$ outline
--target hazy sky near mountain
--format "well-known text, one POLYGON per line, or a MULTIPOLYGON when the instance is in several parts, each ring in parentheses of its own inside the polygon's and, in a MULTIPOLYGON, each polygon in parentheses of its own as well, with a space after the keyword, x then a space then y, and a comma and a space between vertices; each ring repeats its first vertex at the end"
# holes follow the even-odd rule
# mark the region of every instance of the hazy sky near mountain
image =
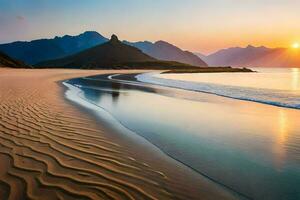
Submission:
POLYGON ((30 40, 40 38, 47 38, 59 35, 69 34, 74 35, 89 30, 94 30, 108 37, 114 32, 122 39, 133 41, 146 40, 154 41, 159 40, 165 40, 182 48, 206 53, 231 46, 264 45, 271 47, 289 47, 293 42, 300 41, 300 0, 294 0, 179 0, 0 0, 0 43, 18 40, 30 40))

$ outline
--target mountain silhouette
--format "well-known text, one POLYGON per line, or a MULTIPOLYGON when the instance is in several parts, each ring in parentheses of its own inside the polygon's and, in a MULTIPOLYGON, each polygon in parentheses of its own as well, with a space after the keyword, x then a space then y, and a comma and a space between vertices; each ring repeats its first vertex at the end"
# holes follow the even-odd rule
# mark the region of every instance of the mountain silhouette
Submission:
MULTIPOLYGON (((60 58, 77 53, 79 52, 106 42, 109 40, 100 34, 94 31, 88 31, 76 36, 72 36, 66 35, 62 37, 56 37, 52 39, 43 39, 35 40, 28 42, 14 42, 0 45, 0 50, 4 52, 8 55, 16 59, 21 60, 29 64, 35 64, 46 60, 50 60, 60 58)), ((163 41, 159 41, 154 43, 148 42, 134 42, 123 41, 124 43, 135 47, 141 50, 145 53, 156 59, 170 61, 175 61, 192 65, 197 66, 206 66, 206 63, 192 53, 187 51, 184 51, 173 45, 163 41)))
POLYGON ((134 47, 125 44, 120 41, 119 40, 116 35, 112 35, 111 39, 107 42, 96 46, 73 55, 62 58, 61 59, 51 60, 39 63, 38 66, 49 67, 53 67, 76 68, 109 68, 120 65, 122 66, 126 63, 141 62, 146 62, 157 61, 156 59, 149 56, 144 53, 140 50, 134 47))
POLYGON ((175 61, 183 63, 186 63, 195 66, 207 66, 207 64, 197 56, 194 54, 188 51, 184 51, 177 47, 167 42, 163 41, 158 41, 154 43, 146 41, 142 42, 137 42, 133 43, 133 42, 124 41, 124 43, 135 47, 140 49, 141 50, 145 53, 155 58, 160 60, 171 61, 175 61))
POLYGON ((0 44, 0 50, 13 58, 24 61, 26 63, 31 64, 35 64, 42 61, 46 60, 59 58, 76 53, 99 44, 101 44, 109 40, 98 33, 94 31, 88 31, 76 36, 72 36, 66 35, 62 37, 56 37, 52 39, 43 39, 35 40, 28 42, 19 41, 6 44, 0 44))

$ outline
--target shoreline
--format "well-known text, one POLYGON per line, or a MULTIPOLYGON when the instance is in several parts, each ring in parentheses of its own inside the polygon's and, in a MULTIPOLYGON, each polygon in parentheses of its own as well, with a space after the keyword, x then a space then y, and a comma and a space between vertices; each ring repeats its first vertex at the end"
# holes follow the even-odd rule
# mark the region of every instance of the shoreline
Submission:
POLYGON ((4 197, 28 197, 35 199, 42 196, 46 199, 52 199, 56 197, 67 199, 80 197, 84 199, 114 198, 125 199, 197 199, 200 195, 205 199, 235 199, 235 197, 228 193, 204 180, 185 167, 179 165, 174 161, 168 161, 155 150, 145 147, 143 143, 137 143, 127 135, 119 134, 107 129, 103 122, 97 120, 86 111, 65 99, 63 95, 65 90, 61 85, 61 81, 72 78, 112 72, 110 71, 56 70, 25 70, 1 69, 0 87, 1 109, 5 112, 1 112, 0 129, 4 134, 1 138, 1 151, 0 156, 1 162, 8 165, 0 174, 1 180, 5 183, 0 183, 0 195, 4 194, 4 197), (7 183, 9 187, 9 195, 5 186, 7 183), (10 116, 8 112, 14 112, 15 116, 10 116))
MULTIPOLYGON (((131 75, 125 74, 109 74, 96 76, 70 81, 71 84, 83 86, 82 93, 88 95, 80 97, 106 109, 117 120, 137 134, 149 141, 160 149, 166 154, 178 161, 183 161, 186 166, 198 169, 202 177, 206 174, 213 178, 214 183, 219 181, 229 188, 234 187, 233 191, 238 191, 245 196, 258 198, 268 194, 275 198, 276 194, 270 194, 271 191, 259 191, 259 188, 254 187, 256 180, 260 180, 260 184, 263 188, 268 181, 256 175, 264 172, 264 166, 269 167, 270 171, 264 175, 268 176, 273 175, 270 179, 279 182, 283 180, 286 175, 279 175, 276 170, 279 166, 278 159, 283 159, 281 164, 289 166, 296 160, 283 157, 293 157, 296 153, 290 152, 288 147, 296 144, 284 137, 297 137, 297 132, 294 126, 300 113, 296 110, 287 108, 278 108, 274 106, 260 103, 221 97, 216 95, 170 88, 150 84, 138 83, 133 78, 135 74, 131 75), (209 141, 213 140, 207 133, 224 134, 225 138, 219 137, 217 142, 232 144, 229 151, 234 152, 231 147, 242 149, 241 153, 245 156, 240 158, 251 167, 252 178, 247 178, 243 171, 238 171, 238 166, 231 166, 232 168, 221 167, 231 160, 236 154, 240 155, 238 150, 232 157, 228 154, 219 152, 218 155, 224 155, 224 160, 220 159, 215 161, 214 168, 224 173, 231 169, 237 170, 237 177, 246 178, 247 179, 235 182, 235 176, 227 175, 217 177, 219 173, 210 173, 215 170, 210 171, 204 164, 216 159, 210 156, 208 157, 204 154, 211 154, 203 148, 206 145, 195 137, 192 143, 187 142, 194 136, 183 136, 183 142, 176 142, 176 138, 181 133, 185 133, 184 126, 180 125, 181 123, 202 124, 194 126, 196 132, 192 132, 186 131, 191 135, 196 134, 205 135, 209 141), (189 154, 182 147, 188 147, 189 144, 193 145, 199 149, 199 152, 194 151, 189 154), (257 160, 260 156, 256 157, 252 153, 263 149, 267 150, 260 153, 265 156, 269 159, 257 160), (220 113, 219 116, 223 116, 229 109, 233 111, 230 115, 228 112, 229 119, 223 119, 219 117, 215 117, 213 113, 220 113), (248 149, 247 144, 248 139, 250 141, 257 140, 254 145, 258 146, 254 149, 248 149), (214 128, 208 125, 212 122, 224 124, 218 128, 214 128), (190 110, 190 105, 195 106, 195 110, 194 114, 182 110, 190 110), (227 141, 227 137, 231 138, 232 134, 236 135, 237 141, 233 140, 227 141), (189 160, 189 156, 197 155, 198 161, 189 160), (236 126, 233 119, 237 119, 240 123, 245 125, 236 126), (258 117, 264 113, 269 113, 263 120, 258 117), (180 148, 167 146, 174 143, 174 146, 181 145, 182 152, 181 153, 180 148), (250 156, 254 156, 257 163, 257 167, 253 162, 250 156), (248 184, 251 184, 255 190, 244 187, 248 184), (164 121, 169 114, 172 120, 164 121), (182 117, 176 117, 176 113, 182 113, 182 117), (213 114, 202 117, 206 112, 213 114), (161 136, 157 135, 160 130, 165 130, 161 132, 161 136), (195 120, 189 118, 190 113, 195 120), (154 104, 157 109, 152 111, 154 104), (276 157, 278 152, 280 152, 280 157, 276 157), (127 120, 126 116, 132 116, 127 120), (256 133, 258 137, 252 137, 256 133), (165 137, 169 137, 169 140, 165 140, 165 137), (247 143, 239 147, 243 142, 247 143), (271 125, 279 120, 277 124, 271 125), (253 129, 253 133, 248 132, 253 129), (187 99, 186 96, 192 96, 187 99), (135 125, 136 122, 141 125, 135 125), (152 127, 156 125, 158 128, 152 127), (153 130, 153 134, 149 133, 153 130), (254 172, 256 168, 257 173, 254 172)), ((276 189, 278 183, 269 183, 276 189)), ((278 188, 278 195, 285 191, 278 188)), ((293 169, 287 168, 292 173, 296 173, 293 169)), ((295 190, 295 186, 289 190, 291 191, 295 190)), ((225 148, 221 144, 220 149, 225 148)))
MULTIPOLYGON (((175 165, 183 165, 180 167, 187 168, 188 168, 194 172, 199 176, 201 176, 209 181, 222 189, 224 189, 233 195, 241 199, 251 199, 251 198, 218 181, 187 164, 174 157, 170 154, 166 152, 161 149, 154 143, 153 143, 146 138, 132 130, 120 121, 113 116, 110 112, 99 106, 77 95, 78 96, 76 97, 81 99, 76 104, 91 110, 91 112, 96 112, 91 114, 97 115, 96 110, 102 110, 106 113, 101 114, 104 115, 109 115, 110 119, 106 119, 112 122, 103 122, 110 124, 109 127, 112 128, 112 126, 116 126, 120 127, 118 131, 121 133, 128 132, 127 136, 133 139, 134 142, 140 142, 144 139, 143 145, 145 145, 145 148, 155 148, 153 150, 169 161, 167 162, 174 162, 175 165), (81 100, 86 102, 84 103, 80 103, 81 100), (91 106, 85 105, 87 104, 91 104, 91 106), (94 109, 92 108, 90 107, 94 107, 94 109)), ((65 82, 64 81, 63 85, 71 90, 73 89, 70 87, 77 87, 65 82)), ((73 102, 75 102, 75 97, 65 97, 68 99, 73 102)), ((124 74, 124 75, 130 77, 127 79, 134 78, 129 74, 124 74)), ((96 116, 98 119, 102 117, 100 116, 96 116)))

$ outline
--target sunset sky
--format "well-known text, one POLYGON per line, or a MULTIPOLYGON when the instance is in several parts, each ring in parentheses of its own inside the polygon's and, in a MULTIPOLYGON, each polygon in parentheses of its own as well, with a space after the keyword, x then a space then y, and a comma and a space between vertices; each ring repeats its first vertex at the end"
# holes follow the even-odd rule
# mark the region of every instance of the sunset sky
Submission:
POLYGON ((180 0, 62 0, 0 0, 0 43, 4 43, 19 40, 29 40, 41 38, 49 38, 66 34, 75 35, 88 30, 95 30, 107 37, 114 33, 118 35, 120 39, 124 39, 132 41, 149 40, 149 41, 164 40, 186 49, 207 54, 219 49, 235 46, 246 46, 250 44, 257 46, 264 45, 270 47, 288 47, 296 42, 300 42, 300 0, 294 0, 180 0))

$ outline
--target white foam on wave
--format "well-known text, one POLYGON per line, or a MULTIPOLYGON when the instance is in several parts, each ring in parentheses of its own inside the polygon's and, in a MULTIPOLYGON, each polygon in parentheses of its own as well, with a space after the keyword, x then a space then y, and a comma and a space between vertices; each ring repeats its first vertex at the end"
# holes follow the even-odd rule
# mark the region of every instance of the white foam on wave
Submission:
POLYGON ((215 94, 221 96, 237 99, 244 100, 252 101, 271 105, 291 108, 300 109, 300 94, 289 90, 284 90, 264 89, 247 87, 243 87, 224 85, 209 83, 192 82, 179 80, 161 78, 156 76, 160 73, 156 72, 147 73, 136 75, 137 80, 142 82, 171 87, 182 89, 215 94))

